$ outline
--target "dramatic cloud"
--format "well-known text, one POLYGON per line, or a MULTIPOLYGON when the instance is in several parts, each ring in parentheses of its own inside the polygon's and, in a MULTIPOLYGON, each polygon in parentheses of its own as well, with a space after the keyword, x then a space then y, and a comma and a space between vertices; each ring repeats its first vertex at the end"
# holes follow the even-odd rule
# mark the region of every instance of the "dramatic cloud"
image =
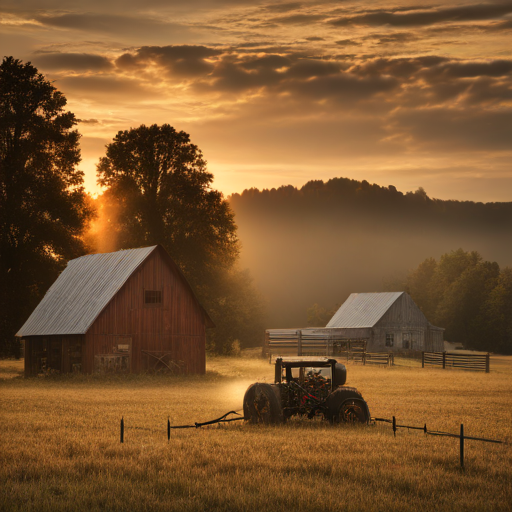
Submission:
POLYGON ((290 2, 288 3, 274 4, 263 6, 263 10, 270 12, 287 12, 295 10, 300 8, 303 4, 298 2, 290 2))
POLYGON ((178 77, 191 77, 204 75, 210 73, 213 69, 213 64, 207 61, 206 59, 219 55, 220 51, 202 46, 188 46, 173 46, 159 47, 153 46, 140 48, 134 53, 125 53, 116 59, 117 68, 131 70, 144 68, 152 64, 154 64, 161 68, 178 77))
POLYGON ((138 16, 113 13, 100 14, 96 13, 68 13, 64 14, 39 14, 34 19, 43 27, 56 29, 60 31, 95 34, 111 39, 118 38, 128 38, 140 42, 155 41, 165 39, 170 42, 181 40, 187 41, 193 37, 198 37, 190 27, 185 24, 180 24, 155 15, 151 16, 145 13, 138 16))
POLYGON ((401 44, 405 42, 410 42, 418 39, 417 35, 411 32, 396 32, 388 34, 372 34, 368 38, 372 40, 376 40, 377 44, 381 45, 390 44, 401 44))
POLYGON ((49 70, 65 70, 78 72, 95 71, 107 71, 112 68, 112 64, 108 58, 104 56, 82 53, 84 54, 72 53, 48 53, 37 55, 34 59, 34 64, 41 66, 49 70))
POLYGON ((420 8, 416 10, 404 12, 395 12, 388 10, 379 10, 353 16, 339 18, 329 21, 332 25, 341 27, 351 25, 374 26, 381 26, 385 25, 396 26, 423 26, 446 22, 476 21, 500 18, 505 15, 512 13, 512 4, 505 2, 492 4, 480 4, 454 7, 450 8, 435 7, 429 8, 420 8))
POLYGON ((446 79, 459 78, 468 78, 484 76, 497 77, 505 76, 511 74, 512 70, 512 60, 497 60, 488 62, 446 62, 431 68, 424 73, 424 76, 432 78, 433 77, 446 79))
POLYGON ((317 22, 325 19, 326 17, 325 15, 305 14, 295 14, 295 15, 276 17, 269 20, 271 23, 282 24, 305 25, 317 22))
POLYGON ((85 99, 93 99, 102 103, 112 104, 114 102, 122 103, 130 100, 135 96, 147 98, 151 97, 150 91, 137 81, 123 79, 113 75, 107 75, 103 76, 69 76, 59 80, 59 84, 66 93, 76 94, 85 99))
POLYGON ((360 46, 363 44, 360 42, 349 39, 343 39, 345 40, 340 40, 336 41, 336 44, 342 46, 360 46))

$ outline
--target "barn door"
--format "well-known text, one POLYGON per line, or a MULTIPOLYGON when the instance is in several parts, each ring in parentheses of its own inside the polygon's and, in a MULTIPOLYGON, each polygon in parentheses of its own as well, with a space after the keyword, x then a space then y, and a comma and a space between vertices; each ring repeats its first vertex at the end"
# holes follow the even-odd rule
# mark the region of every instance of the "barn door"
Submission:
POLYGON ((405 349, 410 349, 411 347, 411 333, 408 332, 404 332, 402 335, 402 348, 405 349))

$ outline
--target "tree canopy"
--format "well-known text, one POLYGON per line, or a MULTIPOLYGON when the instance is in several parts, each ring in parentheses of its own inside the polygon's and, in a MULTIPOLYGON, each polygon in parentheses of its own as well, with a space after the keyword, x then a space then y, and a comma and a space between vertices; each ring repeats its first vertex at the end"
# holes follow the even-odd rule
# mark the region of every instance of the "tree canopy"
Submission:
POLYGON ((218 327, 210 335, 211 344, 216 352, 229 351, 229 344, 243 336, 245 344, 251 343, 251 335, 244 326, 251 325, 261 308, 248 276, 236 270, 239 247, 233 213, 221 193, 212 188, 213 175, 206 170, 206 163, 199 148, 191 142, 188 134, 166 124, 146 126, 119 132, 107 147, 106 156, 101 158, 97 167, 99 183, 107 188, 103 198, 105 210, 115 215, 117 221, 110 224, 111 237, 117 237, 117 248, 124 248, 158 244, 163 245, 188 279, 198 297, 218 327))
POLYGON ((496 262, 485 261, 477 251, 468 252, 459 249, 442 255, 438 261, 432 258, 427 259, 419 265, 417 269, 411 271, 403 282, 394 282, 387 285, 388 289, 407 291, 432 324, 445 328, 445 340, 462 343, 465 348, 506 353, 512 353, 512 269, 508 268, 501 270, 496 262))
POLYGON ((5 57, 0 67, 0 337, 0 352, 4 355, 15 355, 19 344, 13 337, 68 259, 84 254, 84 247, 81 238, 86 224, 92 213, 82 186, 84 174, 75 167, 80 162, 79 133, 72 128, 78 123, 73 113, 65 111, 66 97, 29 63, 24 63, 12 57, 5 57))

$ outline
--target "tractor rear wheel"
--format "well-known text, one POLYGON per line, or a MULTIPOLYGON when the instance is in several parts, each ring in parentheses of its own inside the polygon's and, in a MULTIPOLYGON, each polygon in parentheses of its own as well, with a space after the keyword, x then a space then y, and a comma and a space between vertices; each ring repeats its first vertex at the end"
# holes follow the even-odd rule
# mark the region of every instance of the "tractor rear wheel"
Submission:
POLYGON ((266 383, 256 383, 249 386, 245 394, 243 407, 245 419, 254 424, 258 423, 269 424, 277 424, 283 422, 283 413, 277 397, 271 385, 266 383))
POLYGON ((368 407, 361 394, 354 388, 344 387, 337 389, 329 395, 326 402, 327 408, 327 419, 332 423, 368 423, 370 419, 368 407))

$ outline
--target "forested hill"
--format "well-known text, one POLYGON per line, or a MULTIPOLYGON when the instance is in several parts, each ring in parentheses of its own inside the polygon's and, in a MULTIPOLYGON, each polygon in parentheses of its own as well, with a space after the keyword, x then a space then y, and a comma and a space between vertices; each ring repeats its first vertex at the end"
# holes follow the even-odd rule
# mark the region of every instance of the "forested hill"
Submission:
POLYGON ((310 181, 300 189, 290 186, 269 190, 250 189, 230 197, 231 206, 235 212, 242 246, 242 263, 250 269, 269 304, 269 327, 305 326, 307 308, 315 302, 327 307, 342 302, 352 292, 381 291, 384 282, 403 276, 427 257, 438 258, 441 254, 460 248, 477 251, 487 260, 498 262, 501 267, 512 266, 512 203, 483 203, 433 199, 421 188, 414 192, 402 193, 393 186, 383 187, 363 181, 338 178, 327 181, 310 181))

